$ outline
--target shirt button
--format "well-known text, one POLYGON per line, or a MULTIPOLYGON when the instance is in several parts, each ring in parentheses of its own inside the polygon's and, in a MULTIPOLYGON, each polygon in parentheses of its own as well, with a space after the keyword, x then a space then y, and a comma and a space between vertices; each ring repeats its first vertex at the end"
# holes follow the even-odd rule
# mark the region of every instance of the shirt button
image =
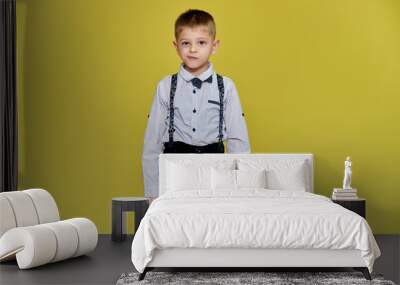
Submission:
POLYGON ((196 93, 196 90, 193 90, 193 93, 196 93))
POLYGON ((193 109, 193 113, 196 113, 196 109, 193 109))
POLYGON ((194 132, 197 130, 194 128, 191 130, 194 132))

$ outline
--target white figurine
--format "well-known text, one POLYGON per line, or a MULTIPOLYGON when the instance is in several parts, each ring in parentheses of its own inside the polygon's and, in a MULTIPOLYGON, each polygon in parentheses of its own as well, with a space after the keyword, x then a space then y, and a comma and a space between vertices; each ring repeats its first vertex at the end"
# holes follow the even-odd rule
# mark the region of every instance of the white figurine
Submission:
POLYGON ((343 183, 343 190, 348 189, 352 189, 350 185, 351 185, 351 177, 352 173, 351 166, 352 162, 350 156, 346 157, 345 166, 345 173, 343 183))

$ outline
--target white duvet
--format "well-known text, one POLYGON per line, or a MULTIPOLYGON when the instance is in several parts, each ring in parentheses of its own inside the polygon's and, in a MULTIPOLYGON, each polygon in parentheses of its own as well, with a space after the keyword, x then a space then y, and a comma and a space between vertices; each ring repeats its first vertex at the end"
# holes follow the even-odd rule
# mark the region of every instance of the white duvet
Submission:
POLYGON ((380 255, 380 251, 369 226, 364 218, 332 202, 326 197, 305 192, 252 189, 242 189, 238 191, 183 191, 166 193, 153 202, 140 224, 132 244, 132 261, 136 269, 141 273, 152 258, 154 249, 175 248, 272 248, 331 249, 359 249, 367 267, 371 273, 374 261, 380 255))

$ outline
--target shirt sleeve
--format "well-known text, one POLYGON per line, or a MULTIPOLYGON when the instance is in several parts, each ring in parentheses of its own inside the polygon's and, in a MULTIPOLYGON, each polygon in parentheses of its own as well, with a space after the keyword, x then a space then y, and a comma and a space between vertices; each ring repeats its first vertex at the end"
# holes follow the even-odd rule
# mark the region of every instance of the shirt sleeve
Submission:
POLYGON ((227 153, 250 153, 250 145, 249 141, 247 128, 245 119, 240 102, 239 96, 235 86, 233 82, 229 82, 230 84, 229 88, 227 88, 226 97, 227 95, 225 114, 225 121, 227 140, 227 153))
POLYGON ((150 198, 158 197, 159 193, 159 170, 158 166, 159 156, 163 149, 162 136, 165 131, 166 127, 164 123, 168 109, 166 103, 162 101, 160 84, 159 84, 155 95, 153 101, 150 114, 149 113, 147 126, 145 132, 143 149, 142 160, 142 170, 144 181, 144 196, 150 198))

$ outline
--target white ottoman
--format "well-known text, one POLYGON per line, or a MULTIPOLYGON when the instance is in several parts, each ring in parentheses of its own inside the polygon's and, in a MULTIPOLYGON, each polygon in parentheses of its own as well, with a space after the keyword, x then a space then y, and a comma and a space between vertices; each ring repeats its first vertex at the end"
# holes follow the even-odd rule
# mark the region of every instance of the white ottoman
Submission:
POLYGON ((61 221, 59 221, 59 215, 57 206, 51 195, 46 191, 42 189, 30 189, 30 190, 0 193, 0 262, 16 258, 18 265, 20 269, 27 269, 45 264, 83 255, 95 249, 98 239, 98 234, 97 229, 94 223, 88 219, 84 218, 77 218, 61 221))

